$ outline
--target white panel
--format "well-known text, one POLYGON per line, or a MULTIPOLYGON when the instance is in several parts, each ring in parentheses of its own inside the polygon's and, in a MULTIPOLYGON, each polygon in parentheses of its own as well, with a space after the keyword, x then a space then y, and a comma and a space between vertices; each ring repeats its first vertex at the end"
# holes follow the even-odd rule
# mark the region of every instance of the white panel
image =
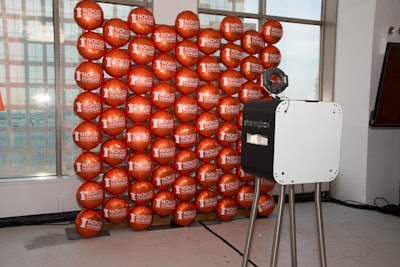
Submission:
POLYGON ((335 179, 339 171, 339 162, 342 120, 342 109, 337 103, 329 102, 282 101, 276 109, 275 128, 274 161, 274 177, 277 182, 281 184, 295 184, 325 182, 329 182, 335 179))
POLYGON ((187 10, 192 11, 197 14, 197 0, 167 0, 169 1, 163 0, 153 0, 153 16, 154 14, 156 24, 174 25, 176 16, 181 12, 187 10))

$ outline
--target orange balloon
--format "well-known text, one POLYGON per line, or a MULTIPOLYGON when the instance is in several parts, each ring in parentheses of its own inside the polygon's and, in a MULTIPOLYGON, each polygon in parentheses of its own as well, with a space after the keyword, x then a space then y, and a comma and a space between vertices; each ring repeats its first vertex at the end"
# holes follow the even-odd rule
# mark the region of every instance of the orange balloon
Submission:
POLYGON ((106 50, 106 43, 102 36, 103 35, 101 35, 97 33, 88 31, 79 36, 77 43, 77 49, 80 55, 86 59, 91 60, 95 60, 99 59, 105 54, 106 50))
POLYGON ((131 208, 128 215, 128 223, 131 228, 137 231, 143 231, 150 227, 152 223, 153 219, 153 214, 152 209, 148 207, 143 205, 138 205, 131 208))
POLYGON ((152 69, 154 74, 158 79, 163 80, 168 80, 175 76, 177 65, 175 60, 176 59, 171 56, 167 54, 162 53, 155 57, 152 62, 152 69))
POLYGON ((191 224, 195 219, 197 214, 195 205, 190 202, 184 201, 179 203, 176 207, 174 211, 174 220, 175 224, 182 226, 187 226, 191 224))
POLYGON ((283 33, 283 28, 280 22, 276 20, 268 20, 263 23, 263 24, 261 28, 261 33, 264 40, 267 44, 274 44, 278 42, 279 42, 282 37, 283 33))
POLYGON ((153 30, 152 35, 152 41, 156 49, 163 53, 167 52, 171 50, 175 47, 177 40, 177 36, 175 30, 172 26, 166 25, 159 25, 153 30))
POLYGON ((228 146, 234 143, 238 140, 239 136, 239 131, 235 123, 229 122, 225 122, 219 127, 217 135, 218 140, 222 145, 227 146, 228 146))
POLYGON ((84 238, 90 238, 95 236, 102 230, 103 224, 103 216, 100 212, 90 209, 86 209, 88 210, 82 210, 77 216, 75 220, 75 229, 78 234, 84 238))
POLYGON ((111 197, 105 201, 102 207, 103 214, 104 218, 111 222, 116 223, 124 221, 127 217, 129 209, 129 206, 126 200, 122 198, 118 197, 111 197))
POLYGON ((128 195, 129 197, 135 204, 139 205, 144 204, 152 199, 154 195, 154 188, 151 182, 147 181, 134 181, 130 186, 128 191, 128 195))
POLYGON ((236 200, 240 207, 245 208, 250 208, 252 205, 254 197, 254 186, 249 185, 245 184, 247 185, 242 185, 239 189, 238 193, 236 195, 236 200))
POLYGON ((209 162, 216 158, 218 155, 220 146, 217 140, 210 138, 203 138, 197 143, 195 152, 197 157, 204 162, 209 162))
POLYGON ((150 128, 153 134, 159 137, 164 137, 168 135, 173 133, 174 128, 175 124, 175 121, 171 113, 167 111, 163 110, 160 110, 156 112, 150 117, 150 128))
POLYGON ((170 188, 172 186, 176 179, 176 173, 173 167, 169 165, 159 165, 154 171, 151 179, 154 186, 158 189, 162 190, 166 190, 170 188))
POLYGON ((268 179, 261 179, 261 193, 265 193, 264 194, 268 193, 273 190, 276 184, 277 183, 268 179))
POLYGON ((127 19, 128 25, 133 32, 139 35, 145 35, 151 32, 153 29, 155 25, 155 20, 153 15, 152 12, 145 8, 139 7, 130 11, 130 12, 127 19))
POLYGON ((261 52, 261 61, 265 69, 277 67, 280 64, 281 60, 281 55, 280 50, 276 47, 272 45, 267 45, 261 52))
POLYGON ((129 42, 130 36, 130 29, 127 23, 121 19, 117 18, 111 18, 104 24, 103 29, 103 34, 104 38, 109 45, 113 47, 121 47, 125 45, 129 42))
POLYGON ((126 100, 128 96, 128 88, 126 84, 117 78, 112 78, 108 80, 101 86, 100 95, 104 103, 108 105, 113 107, 118 106, 124 103, 126 100))
POLYGON ((142 153, 136 153, 131 155, 128 159, 127 164, 127 171, 130 176, 134 179, 139 181, 143 181, 151 175, 153 168, 153 162, 150 156, 146 154, 142 153))
POLYGON ((196 179, 191 176, 187 175, 182 175, 174 182, 173 191, 173 192, 178 199, 183 200, 188 200, 192 198, 196 195, 197 189, 196 183, 196 179))
POLYGON ((199 84, 199 77, 196 71, 191 68, 187 67, 185 67, 177 71, 177 72, 175 76, 175 85, 178 91, 182 93, 183 94, 189 94, 193 92, 198 88, 199 84))
POLYGON ((257 100, 261 99, 263 95, 262 96, 261 87, 257 84, 253 82, 249 81, 245 83, 239 93, 239 99, 240 99, 242 103, 246 104, 248 102, 252 100, 257 100))
POLYGON ((123 169, 118 167, 114 167, 106 171, 103 176, 102 185, 104 189, 105 190, 112 195, 116 196, 121 194, 125 192, 129 187, 130 183, 130 180, 127 172, 123 169))
POLYGON ((191 125, 187 124, 182 124, 175 128, 174 133, 174 141, 177 146, 185 149, 190 147, 196 143, 197 139, 197 132, 195 128, 191 125))
POLYGON ((235 194, 239 192, 240 181, 236 175, 232 173, 226 173, 222 174, 218 182, 218 190, 223 196, 228 197, 234 196, 235 194))
POLYGON ((224 198, 218 202, 217 209, 217 216, 220 220, 224 222, 232 220, 236 215, 237 213, 237 204, 235 200, 229 197, 226 197, 224 198))
POLYGON ((131 59, 137 64, 146 64, 152 61, 154 57, 155 53, 155 48, 153 42, 149 39, 145 37, 139 36, 137 36, 130 41, 129 46, 128 52, 131 59))
POLYGON ((174 142, 171 139, 167 138, 160 138, 153 142, 153 143, 151 147, 151 158, 159 164, 166 164, 173 161, 175 154, 176 150, 174 142))
POLYGON ((200 191, 196 197, 195 204, 198 211, 206 214, 212 212, 217 208, 218 202, 218 197, 217 193, 213 190, 209 189, 205 189, 201 191, 200 191))
POLYGON ((181 151, 177 153, 175 157, 174 166, 175 170, 181 174, 188 174, 196 169, 198 165, 198 159, 196 155, 193 151, 189 150, 181 150, 181 151))
POLYGON ((183 122, 189 122, 193 120, 197 117, 198 108, 197 104, 195 100, 189 96, 185 95, 183 95, 175 102, 174 107, 175 116, 180 120, 183 122))
POLYGON ((111 136, 116 136, 123 132, 125 130, 126 126, 126 119, 125 115, 123 111, 117 108, 113 107, 107 109, 101 114, 99 119, 100 125, 101 130, 105 133, 111 136))
POLYGON ((241 182, 248 183, 254 181, 255 177, 254 175, 247 174, 243 169, 240 164, 236 167, 236 174, 241 182))
POLYGON ((205 137, 209 137, 217 133, 219 125, 219 121, 217 116, 214 113, 206 112, 201 113, 196 119, 196 129, 199 134, 205 137))
POLYGON ((157 193, 153 199, 152 204, 152 210, 158 215, 162 217, 167 216, 173 213, 175 209, 176 205, 176 200, 174 194, 168 191, 161 191, 157 193))
POLYGON ((138 95, 142 94, 146 94, 151 88, 153 85, 154 80, 152 72, 145 66, 137 65, 128 72, 127 79, 127 84, 130 90, 134 93, 138 95))
POLYGON ((220 58, 222 63, 228 68, 234 68, 239 67, 243 59, 243 51, 241 47, 237 45, 232 43, 229 43, 222 46, 221 51, 220 58))
POLYGON ((239 71, 231 69, 229 69, 223 72, 222 72, 220 76, 219 83, 221 89, 226 95, 231 96, 239 92, 239 91, 242 87, 243 83, 243 77, 241 73, 239 71))
POLYGON ((217 161, 220 168, 226 172, 229 171, 233 169, 240 164, 240 154, 234 148, 228 147, 224 147, 219 153, 217 161))
POLYGON ((220 26, 220 31, 223 37, 224 38, 229 41, 232 42, 237 40, 240 39, 243 34, 243 24, 241 20, 238 17, 234 16, 227 16, 221 21, 220 26))
POLYGON ((176 95, 174 86, 170 83, 166 82, 160 82, 151 89, 151 91, 150 98, 154 106, 159 109, 166 109, 174 105, 176 95))
POLYGON ((253 80, 261 78, 261 76, 264 70, 263 65, 260 59, 254 56, 248 56, 242 61, 241 66, 241 72, 244 78, 248 80, 253 80))
POLYGON ((274 211, 275 207, 275 199, 271 196, 267 194, 261 194, 259 198, 257 207, 258 213, 258 215, 264 217, 268 217, 274 211))
POLYGON ((94 119, 100 115, 102 111, 102 107, 103 107, 101 99, 97 94, 90 92, 86 91, 81 93, 74 99, 74 108, 75 114, 77 114, 81 119, 89 121, 90 120, 94 119))
POLYGON ((175 50, 175 56, 178 62, 183 66, 190 66, 196 63, 197 63, 199 56, 199 50, 197 46, 193 41, 186 39, 176 45, 175 50))
POLYGON ((101 184, 97 182, 91 181, 84 181, 78 188, 76 193, 76 197, 78 204, 84 207, 84 208, 91 209, 95 208, 103 203, 104 197, 104 191, 101 184))
POLYGON ((213 57, 209 56, 205 56, 198 61, 197 66, 197 72, 200 78, 206 81, 207 82, 211 82, 215 80, 219 77, 221 71, 219 61, 213 57))
POLYGON ((80 87, 85 90, 90 91, 100 87, 104 80, 104 76, 103 69, 97 64, 93 62, 89 61, 84 61, 77 66, 75 70, 74 75, 75 80, 79 87, 80 87))
POLYGON ((263 49, 264 45, 264 41, 261 34, 258 32, 254 30, 248 30, 242 35, 241 39, 241 43, 243 50, 247 53, 251 55, 258 53, 263 49))
POLYGON ((131 97, 126 101, 125 112, 126 116, 133 122, 135 123, 139 123, 147 121, 150 118, 151 114, 151 104, 150 100, 146 98, 139 95, 136 95, 131 97))
POLYGON ((114 138, 110 139, 106 140, 108 141, 103 142, 100 150, 100 155, 103 161, 104 162, 112 166, 115 166, 122 163, 125 159, 127 155, 127 148, 125 144, 122 140, 114 138))
POLYGON ((196 95, 196 99, 198 106, 205 110, 210 110, 216 107, 218 104, 220 100, 220 94, 219 89, 215 86, 211 84, 205 84, 198 89, 196 95))
POLYGON ((89 150, 94 148, 98 146, 102 140, 102 136, 101 131, 98 125, 94 123, 85 121, 86 122, 82 122, 75 126, 72 133, 73 140, 76 145, 80 148, 84 150, 89 150))
POLYGON ((86 30, 92 30, 97 28, 101 26, 104 20, 104 15, 102 9, 95 1, 89 0, 83 0, 79 2, 75 5, 74 12, 74 19, 77 24, 82 28, 86 30))
POLYGON ((204 188, 208 188, 213 186, 216 185, 220 177, 220 173, 217 165, 216 165, 212 163, 203 163, 198 169, 196 173, 196 179, 199 184, 204 188))
POLYGON ((200 31, 200 32, 197 37, 197 41, 198 47, 200 51, 207 55, 212 54, 219 50, 221 45, 221 34, 217 30, 210 28, 200 31))
POLYGON ((134 124, 127 129, 125 136, 125 142, 128 147, 134 151, 138 152, 139 151, 143 151, 147 149, 151 143, 152 139, 151 131, 144 125, 138 124, 134 124))
POLYGON ((103 67, 106 72, 111 76, 115 77, 119 77, 123 76, 127 74, 130 68, 131 61, 129 56, 127 52, 121 49, 116 48, 106 52, 103 58, 103 67))
POLYGON ((186 10, 178 14, 175 20, 175 28, 178 34, 182 36, 184 38, 189 38, 193 37, 198 34, 200 27, 200 22, 198 16, 194 12, 186 10))
POLYGON ((239 113, 239 114, 236 119, 236 124, 239 130, 242 130, 243 114, 242 109, 239 113))
POLYGON ((103 168, 103 164, 101 158, 96 154, 92 152, 83 152, 76 157, 74 163, 74 169, 76 174, 81 178, 85 180, 92 180, 98 177, 99 174, 102 173, 103 168))
POLYGON ((229 121, 234 119, 239 115, 240 109, 240 102, 239 98, 234 97, 230 96, 225 96, 227 97, 222 98, 217 108, 218 113, 221 118, 226 121, 229 121))

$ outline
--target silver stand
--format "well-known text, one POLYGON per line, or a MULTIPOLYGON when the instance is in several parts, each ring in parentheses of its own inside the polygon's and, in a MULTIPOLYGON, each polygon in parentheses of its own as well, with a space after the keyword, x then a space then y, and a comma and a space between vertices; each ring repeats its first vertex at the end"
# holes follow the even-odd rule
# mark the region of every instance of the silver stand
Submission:
MULTIPOLYGON (((283 213, 286 187, 285 185, 281 185, 281 191, 280 191, 275 229, 272 250, 270 265, 272 267, 276 267, 278 255, 283 213)), ((326 259, 324 235, 321 202, 321 183, 316 183, 315 197, 315 201, 317 220, 318 236, 321 267, 327 267, 326 259)), ((250 216, 250 222, 243 258, 242 263, 242 267, 246 267, 248 263, 249 255, 252 239, 255 221, 257 213, 257 204, 259 199, 261 183, 261 179, 256 177, 255 186, 254 198, 250 216)), ((289 185, 290 227, 291 253, 292 267, 296 267, 297 265, 296 233, 295 220, 295 208, 294 185, 289 185)))

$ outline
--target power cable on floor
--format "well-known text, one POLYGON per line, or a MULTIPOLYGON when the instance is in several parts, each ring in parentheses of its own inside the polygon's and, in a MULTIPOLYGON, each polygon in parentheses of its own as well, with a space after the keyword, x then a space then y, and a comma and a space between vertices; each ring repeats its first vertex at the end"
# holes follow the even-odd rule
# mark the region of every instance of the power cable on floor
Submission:
MULTIPOLYGON (((207 230, 218 238, 230 247, 240 255, 243 257, 243 253, 238 249, 235 247, 225 239, 221 236, 212 230, 206 225, 201 221, 199 223, 207 230)), ((249 262, 255 267, 259 267, 256 264, 249 259, 249 262)))

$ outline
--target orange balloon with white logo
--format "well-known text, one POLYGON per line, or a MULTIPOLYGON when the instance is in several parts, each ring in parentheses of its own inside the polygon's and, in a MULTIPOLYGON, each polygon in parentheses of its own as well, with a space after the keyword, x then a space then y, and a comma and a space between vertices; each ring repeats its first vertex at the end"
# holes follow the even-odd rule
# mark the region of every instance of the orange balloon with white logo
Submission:
POLYGON ((165 53, 163 53, 158 55, 153 59, 152 64, 152 69, 155 76, 159 79, 164 81, 173 78, 176 72, 177 66, 175 58, 165 53))
POLYGON ((236 216, 237 212, 237 204, 235 200, 235 199, 228 197, 224 197, 223 199, 218 202, 217 209, 217 213, 216 211, 217 216, 221 221, 226 222, 231 220, 236 216))
POLYGON ((138 35, 145 35, 151 32, 154 28, 155 24, 155 20, 153 15, 152 12, 145 8, 139 7, 137 7, 130 11, 127 20, 128 25, 133 32, 138 35))
POLYGON ((181 174, 184 175, 184 174, 188 174, 193 171, 198 167, 198 159, 196 155, 193 151, 189 150, 181 150, 176 154, 174 163, 173 165, 176 171, 181 174))
POLYGON ((200 22, 198 16, 194 12, 188 10, 184 11, 183 11, 178 14, 175 20, 175 28, 178 34, 182 36, 184 38, 189 38, 193 37, 197 35, 200 29, 200 22))
POLYGON ((101 131, 99 126, 93 122, 89 122, 85 121, 86 122, 82 122, 75 126, 72 133, 73 140, 76 145, 80 148, 84 150, 88 150, 92 149, 96 147, 101 143, 102 137, 101 131))
POLYGON ((171 26, 162 24, 157 26, 153 29, 152 36, 152 41, 154 45, 157 50, 163 53, 167 52, 173 49, 175 46, 177 42, 177 35, 175 29, 171 26))
POLYGON ((174 141, 176 145, 177 146, 184 149, 188 148, 195 144, 197 141, 198 135, 196 130, 192 125, 188 124, 182 124, 180 125, 174 129, 174 141))
POLYGON ((243 34, 244 29, 243 26, 241 19, 235 16, 225 16, 227 17, 223 18, 220 24, 220 30, 222 37, 229 41, 229 42, 233 42, 239 39, 240 39, 243 34))
POLYGON ((144 180, 150 176, 153 170, 153 161, 150 156, 144 153, 138 152, 140 153, 135 153, 130 155, 126 164, 126 169, 129 175, 134 179, 138 181, 142 181, 144 180))
POLYGON ((114 223, 118 223, 123 221, 126 220, 128 214, 129 208, 129 206, 126 200, 122 198, 118 197, 112 197, 110 198, 109 198, 104 202, 102 206, 102 210, 104 218, 110 222, 114 223))
POLYGON ((153 134, 159 137, 164 137, 173 133, 175 125, 175 121, 172 114, 169 112, 165 110, 157 110, 150 118, 150 129, 153 134))
POLYGON ((139 151, 143 151, 147 149, 151 143, 152 139, 151 131, 150 130, 147 126, 140 124, 134 124, 127 129, 125 135, 125 142, 128 147, 134 151, 139 152, 139 151))
POLYGON ((152 88, 154 82, 154 78, 152 73, 148 67, 140 65, 137 65, 134 67, 128 72, 127 77, 127 83, 129 90, 138 95, 145 94, 152 88))
POLYGON ((184 67, 177 71, 175 77, 175 85, 178 91, 185 95, 190 94, 195 91, 198 88, 199 84, 199 77, 197 73, 194 69, 188 67, 184 67))
POLYGON ((276 43, 280 41, 283 35, 283 28, 280 22, 276 20, 268 20, 263 23, 263 24, 261 28, 261 32, 262 36, 266 43, 271 45, 276 43))
POLYGON ((176 179, 176 172, 174 168, 170 165, 161 165, 156 168, 152 174, 151 180, 153 185, 158 189, 161 190, 166 190, 170 188, 172 186, 176 179))
POLYGON ((108 193, 112 195, 117 196, 126 192, 129 187, 130 183, 130 180, 127 172, 123 169, 119 167, 116 167, 109 169, 104 173, 102 183, 101 183, 103 187, 108 193))
POLYGON ((128 25, 124 20, 117 18, 112 18, 108 20, 107 21, 103 27, 103 36, 106 41, 110 46, 115 47, 121 47, 125 45, 129 42, 130 36, 130 29, 128 25))
POLYGON ((196 119, 196 129, 199 134, 205 137, 209 137, 217 133, 219 126, 219 121, 217 115, 213 113, 209 112, 202 112, 196 119))
POLYGON ((124 141, 121 140, 116 138, 112 138, 102 143, 100 150, 100 155, 103 161, 104 162, 112 166, 115 166, 120 164, 124 161, 127 156, 128 151, 124 141))
POLYGON ((152 107, 151 102, 149 99, 139 95, 134 95, 127 100, 125 106, 125 113, 126 117, 130 119, 132 122, 137 123, 141 123, 146 121, 150 118, 152 110, 152 107))
POLYGON ((174 223, 180 226, 187 226, 194 222, 196 218, 197 213, 195 205, 193 203, 186 201, 184 201, 179 203, 176 207, 174 211, 174 223))
POLYGON ((126 118, 124 113, 125 112, 120 109, 115 107, 111 107, 102 112, 102 113, 99 118, 100 126, 101 130, 108 135, 112 136, 116 136, 123 132, 125 130, 126 126, 126 118))
POLYGON ((203 163, 205 164, 201 164, 201 165, 196 172, 196 177, 197 183, 201 185, 204 188, 208 188, 213 186, 216 185, 220 177, 220 174, 219 169, 217 165, 212 163, 203 163))
POLYGON ((167 138, 160 138, 156 140, 155 140, 151 146, 150 152, 151 154, 152 159, 158 163, 159 164, 166 164, 173 161, 176 152, 176 148, 174 143, 171 139, 167 138))
POLYGON ((143 205, 136 205, 129 210, 128 217, 128 223, 130 227, 134 230, 139 231, 143 231, 149 228, 151 225, 153 221, 153 213, 150 207, 143 205))
POLYGON ((128 195, 131 201, 136 204, 139 205, 145 204, 146 202, 151 201, 154 195, 154 188, 153 184, 149 181, 145 180, 143 181, 136 181, 132 182, 128 190, 128 195))
POLYGON ((226 172, 231 170, 233 169, 240 164, 240 155, 236 149, 229 147, 224 147, 220 152, 218 156, 217 162, 219 167, 226 172))
POLYGON ((97 182, 93 181, 84 181, 78 188, 76 193, 76 197, 78 204, 85 208, 90 209, 96 208, 97 207, 103 203, 104 199, 104 194, 105 196, 104 190, 101 184, 97 182))
POLYGON ((154 197, 152 201, 152 210, 158 215, 162 217, 168 216, 174 212, 176 205, 176 200, 174 195, 172 192, 166 191, 162 190, 164 191, 159 191, 154 197))
POLYGON ((220 94, 219 90, 215 85, 208 83, 203 85, 197 90, 196 95, 196 100, 199 107, 207 111, 215 108, 218 104, 220 100, 220 94))
POLYGON ((125 50, 116 48, 110 50, 106 52, 103 58, 103 67, 106 72, 111 76, 115 77, 119 77, 123 76, 127 74, 130 68, 131 64, 131 60, 128 54, 125 50))
POLYGON ((155 48, 153 42, 149 39, 147 37, 137 36, 131 40, 129 44, 128 53, 131 59, 137 64, 146 64, 151 62, 154 57, 155 53, 155 48))
POLYGON ((200 51, 205 54, 208 55, 212 54, 219 50, 221 45, 221 37, 222 39, 220 32, 212 28, 208 28, 199 32, 198 36, 197 37, 197 44, 200 51))
POLYGON ((80 35, 77 41, 77 49, 80 55, 86 59, 91 60, 95 60, 99 59, 105 54, 106 50, 106 43, 104 39, 101 34, 89 31, 87 31, 80 35))
POLYGON ((125 82, 124 82, 117 78, 112 78, 110 79, 109 79, 101 86, 100 93, 101 98, 105 104, 106 104, 113 107, 121 105, 125 102, 128 96, 128 88, 125 82))
POLYGON ((87 91, 80 93, 74 100, 74 110, 76 115, 81 119, 89 121, 96 118, 101 114, 103 105, 102 106, 102 101, 98 94, 88 91, 87 91))
POLYGON ((99 155, 96 154, 92 152, 83 152, 76 157, 74 161, 74 169, 76 174, 81 178, 85 180, 92 180, 96 178, 102 173, 103 167, 103 163, 99 155))
POLYGON ((197 62, 199 57, 199 50, 197 44, 195 44, 192 40, 186 39, 177 44, 175 47, 175 56, 178 62, 183 66, 191 66, 197 62))
POLYGON ((197 117, 198 110, 198 106, 196 100, 189 96, 185 95, 183 95, 175 102, 174 107, 175 116, 181 121, 184 122, 189 122, 193 120, 197 117))
POLYGON ((76 216, 75 221, 75 229, 78 234, 84 238, 90 238, 96 236, 102 230, 103 226, 103 215, 99 212, 95 210, 91 209, 85 209, 87 210, 83 210, 76 216))
POLYGON ((196 195, 197 189, 196 183, 196 179, 189 175, 183 175, 176 179, 176 180, 173 185, 172 190, 173 188, 173 192, 178 199, 183 200, 183 201, 192 199, 196 195))
POLYGON ((84 61, 77 66, 74 73, 74 77, 76 82, 78 86, 85 90, 90 91, 94 90, 101 86, 104 80, 104 73, 102 68, 97 64, 91 61, 84 61))
POLYGON ((209 189, 204 189, 197 194, 195 202, 195 205, 198 211, 206 214, 215 211, 217 207, 218 203, 218 195, 216 191, 209 189))
POLYGON ((103 24, 104 18, 103 10, 102 9, 99 4, 98 5, 95 1, 89 0, 82 0, 77 3, 74 9, 74 19, 77 24, 82 28, 86 30, 93 30, 99 27, 103 24))

